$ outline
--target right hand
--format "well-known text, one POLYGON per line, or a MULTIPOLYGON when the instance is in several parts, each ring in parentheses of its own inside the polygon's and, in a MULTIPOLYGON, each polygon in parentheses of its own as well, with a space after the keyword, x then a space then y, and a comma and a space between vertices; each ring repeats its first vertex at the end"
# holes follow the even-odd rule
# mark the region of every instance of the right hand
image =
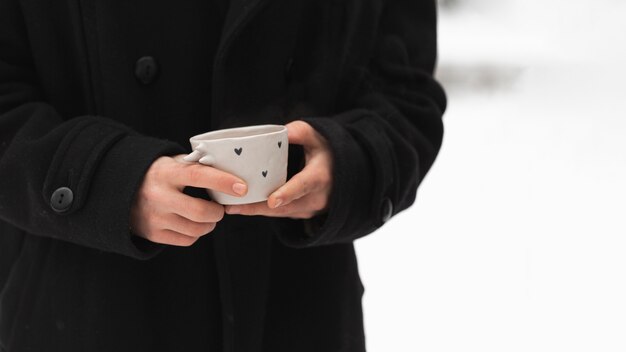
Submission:
POLYGON ((233 175, 209 166, 186 162, 182 158, 186 155, 180 155, 173 157, 161 157, 154 161, 145 176, 131 210, 131 229, 134 234, 156 243, 178 246, 190 246, 202 236, 213 231, 216 225, 224 216, 224 207, 220 204, 184 194, 183 189, 187 186, 210 189, 236 196, 244 196, 247 192, 247 186, 244 181, 233 175))

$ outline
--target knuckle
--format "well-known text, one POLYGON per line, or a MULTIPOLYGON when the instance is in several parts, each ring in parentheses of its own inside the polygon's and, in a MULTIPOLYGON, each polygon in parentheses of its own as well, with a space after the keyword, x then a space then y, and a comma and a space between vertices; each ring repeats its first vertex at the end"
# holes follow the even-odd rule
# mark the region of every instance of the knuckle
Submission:
POLYGON ((191 246, 192 245, 197 241, 197 238, 186 236, 183 238, 181 238, 178 240, 180 244, 180 246, 187 247, 191 246))
POLYGON ((198 238, 203 236, 208 232, 206 231, 205 231, 204 227, 200 228, 196 228, 192 233, 191 231, 188 235, 193 238, 198 238))
POLYGON ((204 175, 202 166, 196 165, 192 165, 187 168, 187 177, 190 183, 193 184, 199 184, 202 180, 204 175))
POLYGON ((163 236, 163 240, 161 243, 177 246, 186 247, 190 246, 196 242, 197 238, 175 233, 170 231, 163 231, 162 236, 163 236))
POLYGON ((189 202, 186 206, 186 211, 191 220, 202 220, 206 215, 206 209, 201 203, 193 201, 195 202, 189 202))
POLYGON ((213 231, 216 227, 216 223, 208 223, 204 231, 203 235, 207 234, 213 231))
POLYGON ((304 135, 306 138, 309 141, 315 138, 315 133, 312 128, 308 125, 303 123, 302 126, 302 131, 304 131, 304 135))
POLYGON ((156 230, 158 231, 153 231, 150 236, 149 240, 156 243, 167 244, 172 244, 170 238, 169 233, 165 230, 156 230))
POLYGON ((199 222, 217 222, 222 220, 224 216, 224 207, 215 203, 206 203, 205 201, 197 200, 199 201, 189 202, 185 210, 187 213, 187 217, 191 220, 199 222))
POLYGON ((146 182, 150 182, 154 180, 158 180, 160 177, 162 171, 160 165, 157 160, 148 170, 146 173, 145 180, 146 182))
POLYGON ((158 188, 150 184, 144 186, 141 193, 141 197, 147 201, 149 202, 153 202, 157 201, 160 197, 160 192, 158 188))
POLYGON ((165 177, 166 173, 170 166, 168 165, 171 158, 167 157, 160 157, 155 160, 146 173, 146 180, 152 181, 159 180, 165 177))
POLYGON ((202 224, 191 221, 185 221, 184 225, 181 226, 176 229, 176 231, 184 235, 192 237, 197 237, 202 234, 203 229, 202 224))
POLYGON ((205 235, 211 232, 215 227, 215 223, 198 223, 195 227, 195 228, 193 232, 194 237, 200 237, 205 235))
POLYGON ((228 174, 220 172, 216 175, 215 180, 215 187, 216 185, 218 191, 225 193, 231 194, 233 193, 232 186, 234 183, 238 182, 238 180, 232 176, 228 174))
POLYGON ((224 218, 225 212, 224 207, 222 206, 220 206, 215 210, 214 217, 215 222, 219 222, 220 221, 224 218))
POLYGON ((300 128, 300 132, 306 139, 310 139, 312 136, 312 130, 311 126, 303 121, 297 121, 299 130, 300 128))

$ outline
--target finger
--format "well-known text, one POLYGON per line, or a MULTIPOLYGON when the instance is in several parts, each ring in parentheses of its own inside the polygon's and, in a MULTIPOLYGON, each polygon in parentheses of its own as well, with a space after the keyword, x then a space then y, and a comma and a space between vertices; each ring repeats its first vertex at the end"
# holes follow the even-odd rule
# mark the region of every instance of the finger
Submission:
POLYGON ((288 132, 288 137, 289 143, 294 144, 306 145, 312 147, 317 147, 321 145, 322 137, 316 132, 314 128, 307 123, 303 121, 297 120, 298 121, 293 121, 287 124, 286 125, 288 132))
POLYGON ((224 207, 226 214, 236 215, 263 215, 270 216, 270 214, 279 214, 279 212, 269 208, 266 202, 259 202, 255 203, 236 205, 228 205, 224 207))
POLYGON ((270 207, 275 208, 282 206, 284 207, 294 201, 303 197, 314 190, 314 185, 312 180, 307 171, 305 171, 306 167, 303 170, 295 175, 287 182, 277 190, 270 195, 267 203, 270 207))
POLYGON ((317 213, 325 209, 326 205, 325 197, 306 197, 294 201, 287 205, 276 208, 270 208, 267 204, 267 202, 263 202, 241 205, 225 206, 225 213, 233 215, 237 214, 240 215, 256 216, 257 215, 271 217, 292 217, 296 214, 309 213, 317 213))
POLYGON ((174 213, 193 221, 202 223, 217 222, 223 218, 223 206, 216 203, 202 199, 189 196, 174 188, 151 186, 153 187, 147 187, 138 195, 138 204, 140 205, 136 210, 146 209, 150 210, 153 220, 156 215, 160 216, 161 214, 174 213))
POLYGON ((214 202, 189 196, 182 193, 173 193, 167 203, 167 210, 179 215, 189 220, 200 223, 213 223, 221 221, 224 215, 224 210, 223 206, 214 202))
POLYGON ((176 246, 182 246, 186 247, 190 246, 197 241, 198 237, 192 237, 181 234, 171 230, 163 229, 155 232, 145 237, 148 240, 157 243, 176 246))
POLYGON ((311 193, 321 190, 327 181, 317 169, 309 164, 302 170, 296 174, 283 185, 268 197, 268 204, 272 209, 280 206, 284 206, 311 193))
POLYGON ((160 228, 170 230, 187 236, 194 237, 200 237, 209 233, 213 231, 216 227, 216 223, 214 222, 203 223, 195 222, 176 214, 168 214, 168 216, 166 217, 157 224, 160 228))
POLYGON ((310 219, 314 217, 318 213, 314 212, 297 212, 299 213, 294 213, 289 215, 289 218, 294 219, 310 219))
POLYGON ((241 196, 247 194, 247 185, 241 178, 221 170, 212 167, 199 164, 184 164, 180 163, 178 167, 171 170, 170 176, 175 184, 180 187, 190 186, 209 189, 235 196, 241 196))

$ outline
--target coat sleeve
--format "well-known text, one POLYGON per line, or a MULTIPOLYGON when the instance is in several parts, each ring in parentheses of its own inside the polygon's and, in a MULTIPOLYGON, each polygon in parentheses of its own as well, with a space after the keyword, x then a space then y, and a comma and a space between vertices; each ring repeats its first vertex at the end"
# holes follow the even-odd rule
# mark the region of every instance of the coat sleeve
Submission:
POLYGON ((45 99, 39 88, 25 28, 20 16, 17 1, 0 1, 0 219, 29 234, 70 242, 79 245, 138 258, 148 258, 161 250, 160 246, 131 235, 129 228, 129 215, 135 192, 139 188, 146 170, 159 155, 180 153, 183 149, 176 144, 139 135, 128 128, 109 119, 93 116, 61 116, 45 99), (54 200, 69 205, 63 212, 55 211, 51 202, 56 190, 67 187, 72 192, 54 200))
POLYGON ((436 57, 436 5, 434 0, 395 0, 385 2, 376 29, 375 40, 368 59, 360 62, 356 59, 344 71, 346 75, 339 104, 343 107, 337 115, 302 119, 310 124, 329 142, 333 156, 333 189, 330 197, 328 212, 309 220, 285 220, 278 236, 282 242, 291 247, 305 247, 352 241, 373 232, 392 216, 406 209, 414 202, 418 186, 432 165, 440 148, 443 132, 442 115, 446 105, 446 98, 441 86, 432 78, 436 57))

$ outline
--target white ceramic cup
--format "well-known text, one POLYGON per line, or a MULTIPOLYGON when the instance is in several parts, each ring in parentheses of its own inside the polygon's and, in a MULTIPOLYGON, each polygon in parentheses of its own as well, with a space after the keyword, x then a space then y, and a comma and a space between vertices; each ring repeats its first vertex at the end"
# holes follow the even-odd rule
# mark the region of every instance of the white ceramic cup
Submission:
POLYGON ((184 161, 197 162, 214 167, 242 178, 248 186, 248 193, 242 197, 236 197, 217 191, 209 190, 209 194, 213 200, 221 204, 247 204, 267 200, 270 194, 286 182, 288 157, 288 139, 287 128, 282 125, 257 125, 243 127, 218 130, 194 136, 190 138, 192 153, 184 157, 184 161))

